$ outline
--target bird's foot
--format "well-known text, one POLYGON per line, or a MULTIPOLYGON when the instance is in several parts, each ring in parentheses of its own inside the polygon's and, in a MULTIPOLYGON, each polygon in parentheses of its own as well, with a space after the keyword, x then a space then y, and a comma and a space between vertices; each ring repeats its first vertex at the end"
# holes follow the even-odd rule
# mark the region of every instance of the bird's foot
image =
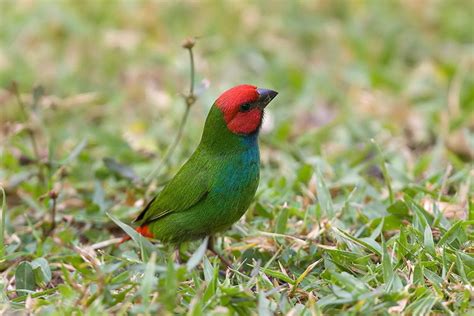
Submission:
POLYGON ((232 269, 233 269, 233 267, 231 263, 223 256, 215 250, 214 245, 214 240, 212 236, 209 239, 207 247, 207 249, 221 260, 221 261, 227 268, 232 269))
POLYGON ((179 264, 182 264, 183 263, 180 252, 180 248, 178 246, 177 249, 174 250, 173 255, 173 261, 174 261, 179 264))
POLYGON ((223 256, 213 249, 209 249, 212 253, 220 259, 223 264, 227 266, 227 268, 231 268, 232 269, 233 267, 229 261, 223 256))

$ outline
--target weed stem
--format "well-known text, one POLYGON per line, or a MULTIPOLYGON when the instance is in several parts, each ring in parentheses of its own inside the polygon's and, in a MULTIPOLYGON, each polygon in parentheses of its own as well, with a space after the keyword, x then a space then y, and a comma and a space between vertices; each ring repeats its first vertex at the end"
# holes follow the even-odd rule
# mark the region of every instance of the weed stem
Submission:
POLYGON ((195 67, 193 49, 195 43, 195 39, 187 39, 183 44, 183 48, 187 49, 189 53, 190 63, 190 84, 189 91, 188 95, 184 95, 184 98, 186 107, 180 122, 177 133, 173 141, 166 151, 164 156, 159 164, 150 174, 145 181, 147 184, 153 179, 155 175, 159 174, 163 166, 167 164, 170 158, 176 149, 182 137, 185 125, 189 116, 190 109, 192 105, 196 102, 196 96, 194 95, 195 67))

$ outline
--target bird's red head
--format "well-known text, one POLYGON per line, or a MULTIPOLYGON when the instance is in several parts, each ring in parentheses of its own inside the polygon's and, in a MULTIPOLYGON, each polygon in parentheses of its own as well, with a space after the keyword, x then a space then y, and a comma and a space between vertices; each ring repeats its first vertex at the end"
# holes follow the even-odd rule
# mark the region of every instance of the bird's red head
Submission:
POLYGON ((229 130, 236 134, 240 134, 247 135, 256 132, 259 128, 262 122, 264 109, 269 102, 277 95, 276 91, 265 89, 258 89, 257 87, 250 85, 238 85, 226 91, 216 100, 215 104, 222 112, 227 126, 229 130))

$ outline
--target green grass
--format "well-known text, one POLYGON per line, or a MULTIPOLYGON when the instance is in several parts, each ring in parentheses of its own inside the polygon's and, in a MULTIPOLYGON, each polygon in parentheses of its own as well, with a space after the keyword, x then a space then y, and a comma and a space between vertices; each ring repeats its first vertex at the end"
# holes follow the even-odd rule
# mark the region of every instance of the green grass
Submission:
POLYGON ((40 315, 163 314, 214 315, 241 314, 273 315, 364 314, 470 314, 473 309, 474 251, 473 244, 474 203, 473 158, 474 139, 473 4, 469 1, 307 1, 174 3, 154 1, 0 1, 0 185, 5 192, 0 231, 5 231, 0 247, 0 313, 29 312, 40 315), (202 126, 211 103, 224 89, 240 83, 250 83, 277 90, 280 94, 270 106, 261 137, 261 181, 255 201, 242 219, 217 239, 217 249, 233 262, 236 269, 226 270, 218 259, 205 252, 200 240, 183 246, 180 251, 185 260, 179 265, 173 259, 173 249, 137 237, 115 248, 114 244, 143 205, 178 169, 198 143, 202 126), (189 36, 199 36, 195 49, 197 102, 193 105, 178 148, 149 185, 144 179, 158 166, 174 138, 186 106, 180 94, 189 91, 189 59, 181 43, 189 36), (55 213, 55 228, 50 220, 55 213))

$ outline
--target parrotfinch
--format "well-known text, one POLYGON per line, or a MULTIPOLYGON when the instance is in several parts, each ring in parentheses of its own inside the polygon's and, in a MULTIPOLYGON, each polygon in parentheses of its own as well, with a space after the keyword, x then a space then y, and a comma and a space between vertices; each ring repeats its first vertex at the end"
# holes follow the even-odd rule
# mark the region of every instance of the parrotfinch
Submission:
POLYGON ((145 237, 154 238, 166 243, 178 244, 182 242, 203 238, 227 229, 244 214, 253 199, 258 186, 260 169, 258 136, 264 114, 264 109, 277 94, 276 91, 258 88, 251 85, 238 85, 224 92, 214 103, 207 117, 200 143, 192 155, 170 182, 148 203, 135 220, 139 227, 135 229, 145 237))

